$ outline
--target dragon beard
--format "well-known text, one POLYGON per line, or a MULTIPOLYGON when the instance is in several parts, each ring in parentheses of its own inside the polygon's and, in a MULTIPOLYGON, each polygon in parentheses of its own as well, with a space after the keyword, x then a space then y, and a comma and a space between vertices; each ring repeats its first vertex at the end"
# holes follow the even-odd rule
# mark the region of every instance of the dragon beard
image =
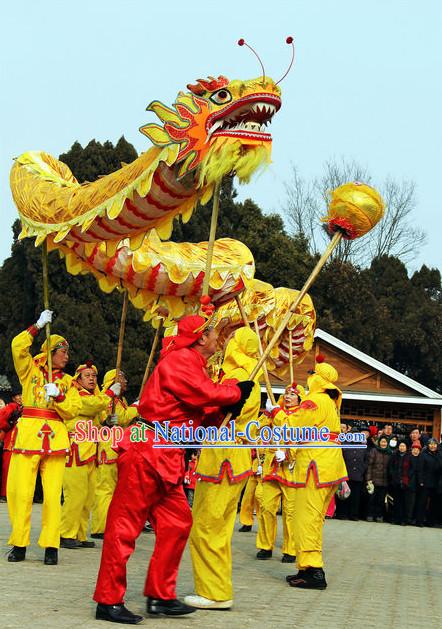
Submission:
POLYGON ((271 161, 271 142, 256 142, 253 144, 245 144, 243 140, 229 137, 215 138, 207 154, 203 159, 199 167, 198 187, 201 187, 214 184, 225 176, 231 174, 235 174, 241 183, 248 183, 251 177, 257 170, 265 168, 271 161))

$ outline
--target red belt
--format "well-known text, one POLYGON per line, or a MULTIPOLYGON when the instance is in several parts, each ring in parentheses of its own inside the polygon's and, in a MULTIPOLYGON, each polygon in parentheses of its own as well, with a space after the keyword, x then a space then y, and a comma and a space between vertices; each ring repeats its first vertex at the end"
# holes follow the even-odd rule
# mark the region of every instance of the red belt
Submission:
POLYGON ((34 418, 50 420, 63 421, 61 417, 57 413, 56 411, 49 409, 45 409, 33 407, 28 407, 23 407, 22 418, 34 418))

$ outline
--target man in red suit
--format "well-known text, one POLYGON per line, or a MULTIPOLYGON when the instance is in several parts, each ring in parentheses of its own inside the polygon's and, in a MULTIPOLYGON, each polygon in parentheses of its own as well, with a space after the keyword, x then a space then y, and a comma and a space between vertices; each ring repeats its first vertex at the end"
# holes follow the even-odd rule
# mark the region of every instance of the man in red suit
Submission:
POLYGON ((140 427, 147 428, 141 441, 130 440, 130 428, 119 445, 118 482, 108 513, 100 567, 94 598, 97 603, 96 619, 137 625, 144 617, 132 613, 123 605, 126 588, 126 564, 135 547, 135 542, 148 519, 156 534, 155 547, 151 559, 144 588, 148 614, 177 616, 194 612, 195 608, 189 606, 176 599, 176 583, 179 565, 192 526, 192 515, 183 489, 184 467, 184 449, 179 447, 153 448, 155 433, 152 422, 170 422, 169 428, 193 425, 193 429, 201 425, 207 408, 220 407, 225 412, 232 411, 236 417, 254 385, 248 382, 215 384, 206 373, 206 362, 217 348, 217 334, 203 317, 192 315, 179 320, 177 335, 164 338, 159 362, 145 386, 139 403, 140 427))

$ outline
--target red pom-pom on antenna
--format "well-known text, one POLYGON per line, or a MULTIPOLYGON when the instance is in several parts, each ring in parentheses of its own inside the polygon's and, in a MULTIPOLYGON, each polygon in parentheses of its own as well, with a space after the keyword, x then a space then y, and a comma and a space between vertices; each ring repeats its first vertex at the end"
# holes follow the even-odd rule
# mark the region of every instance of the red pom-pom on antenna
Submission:
POLYGON ((202 305, 206 305, 210 304, 211 300, 211 297, 208 295, 202 295, 200 298, 200 302, 202 305))
POLYGON ((318 354, 316 357, 316 363, 321 363, 325 362, 325 356, 322 354, 318 354))
POLYGON ((243 46, 245 44, 245 40, 242 38, 240 38, 237 43, 238 43, 239 46, 243 46))
POLYGON ((288 36, 286 39, 286 43, 288 44, 292 44, 294 40, 292 36, 288 36))

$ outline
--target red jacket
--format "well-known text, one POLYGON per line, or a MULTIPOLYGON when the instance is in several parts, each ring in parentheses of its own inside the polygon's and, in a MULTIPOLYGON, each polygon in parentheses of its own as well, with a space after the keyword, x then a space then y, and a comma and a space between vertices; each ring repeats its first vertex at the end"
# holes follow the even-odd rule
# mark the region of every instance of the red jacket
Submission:
POLYGON ((4 407, 0 409, 0 431, 3 431, 5 433, 4 440, 4 449, 9 450, 13 435, 16 422, 12 425, 9 422, 11 415, 16 411, 20 409, 20 407, 16 402, 11 402, 4 407))
MULTIPOLYGON (((161 359, 144 387, 138 407, 139 415, 149 421, 170 421, 170 427, 188 425, 189 420, 193 420, 193 429, 203 423, 206 407, 224 407, 238 402, 241 396, 239 388, 233 383, 216 384, 209 377, 206 370, 206 360, 199 352, 191 348, 182 348, 168 353, 161 359)), ((154 431, 147 431, 147 441, 130 441, 131 428, 128 428, 119 447, 120 451, 136 447, 161 476, 163 480, 174 484, 182 482, 184 474, 184 457, 182 448, 153 448, 154 431)))

